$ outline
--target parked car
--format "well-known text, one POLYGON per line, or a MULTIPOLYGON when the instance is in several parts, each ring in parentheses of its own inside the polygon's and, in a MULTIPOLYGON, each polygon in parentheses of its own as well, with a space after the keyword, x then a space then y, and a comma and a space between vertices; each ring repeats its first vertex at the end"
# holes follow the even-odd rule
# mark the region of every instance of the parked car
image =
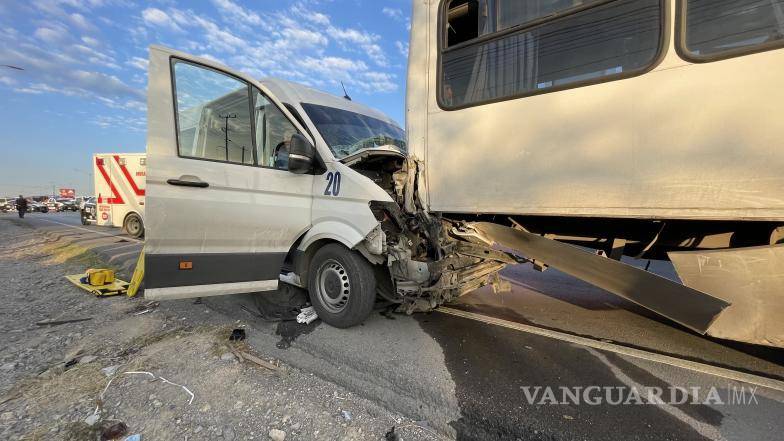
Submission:
POLYGON ((82 204, 80 211, 81 222, 83 225, 87 225, 91 223, 96 221, 96 201, 94 197, 88 197, 83 199, 82 204))
POLYGON ((79 207, 75 199, 64 198, 62 199, 57 199, 58 207, 58 211, 70 211, 74 212, 79 210, 79 207))
POLYGON ((46 213, 50 210, 49 206, 45 203, 37 202, 33 201, 28 203, 28 212, 35 212, 46 213))
POLYGON ((0 198, 0 211, 2 212, 6 212, 12 210, 13 207, 15 207, 15 200, 11 198, 0 198))

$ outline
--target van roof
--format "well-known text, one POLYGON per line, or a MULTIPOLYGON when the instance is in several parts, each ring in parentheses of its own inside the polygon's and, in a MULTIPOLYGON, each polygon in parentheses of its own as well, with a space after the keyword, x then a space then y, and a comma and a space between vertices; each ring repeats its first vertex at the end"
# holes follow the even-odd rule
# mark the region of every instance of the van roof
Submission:
POLYGON ((260 80, 263 85, 270 89, 271 92, 284 103, 290 104, 299 103, 305 103, 314 104, 336 108, 353 112, 369 116, 394 125, 399 127, 399 124, 380 111, 359 103, 309 87, 305 85, 281 79, 268 77, 260 80))

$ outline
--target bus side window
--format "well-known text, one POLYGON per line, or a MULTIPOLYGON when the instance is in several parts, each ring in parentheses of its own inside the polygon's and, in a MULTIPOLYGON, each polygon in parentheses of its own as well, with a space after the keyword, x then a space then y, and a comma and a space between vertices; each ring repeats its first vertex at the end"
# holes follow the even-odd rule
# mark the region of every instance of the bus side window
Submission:
POLYGON ((449 47, 477 38, 479 35, 480 26, 479 19, 479 0, 454 0, 449 3, 447 11, 448 30, 447 35, 447 46, 449 47))
POLYGON ((682 28, 684 49, 688 56, 703 61, 710 61, 714 59, 746 54, 776 47, 784 46, 784 5, 781 1, 761 0, 685 0, 685 13, 681 18, 685 24, 682 28))

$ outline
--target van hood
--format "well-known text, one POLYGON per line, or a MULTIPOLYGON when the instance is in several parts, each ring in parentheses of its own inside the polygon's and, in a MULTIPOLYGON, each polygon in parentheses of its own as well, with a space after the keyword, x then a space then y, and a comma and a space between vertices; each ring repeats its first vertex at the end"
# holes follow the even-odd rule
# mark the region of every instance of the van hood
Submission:
POLYGON ((390 145, 361 149, 339 160, 341 162, 348 166, 352 166, 369 158, 374 157, 385 156, 401 158, 401 159, 406 158, 407 155, 400 150, 397 146, 391 145, 390 145))

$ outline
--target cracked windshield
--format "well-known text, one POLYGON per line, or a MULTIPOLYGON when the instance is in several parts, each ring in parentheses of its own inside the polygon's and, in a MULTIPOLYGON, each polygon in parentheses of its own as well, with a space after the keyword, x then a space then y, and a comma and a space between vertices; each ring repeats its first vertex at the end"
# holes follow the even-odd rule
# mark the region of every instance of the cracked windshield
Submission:
POLYGON ((309 117, 317 128, 337 159, 341 159, 363 149, 385 146, 393 146, 406 153, 405 135, 403 130, 392 123, 383 121, 366 115, 326 106, 302 103, 302 105, 309 117))

